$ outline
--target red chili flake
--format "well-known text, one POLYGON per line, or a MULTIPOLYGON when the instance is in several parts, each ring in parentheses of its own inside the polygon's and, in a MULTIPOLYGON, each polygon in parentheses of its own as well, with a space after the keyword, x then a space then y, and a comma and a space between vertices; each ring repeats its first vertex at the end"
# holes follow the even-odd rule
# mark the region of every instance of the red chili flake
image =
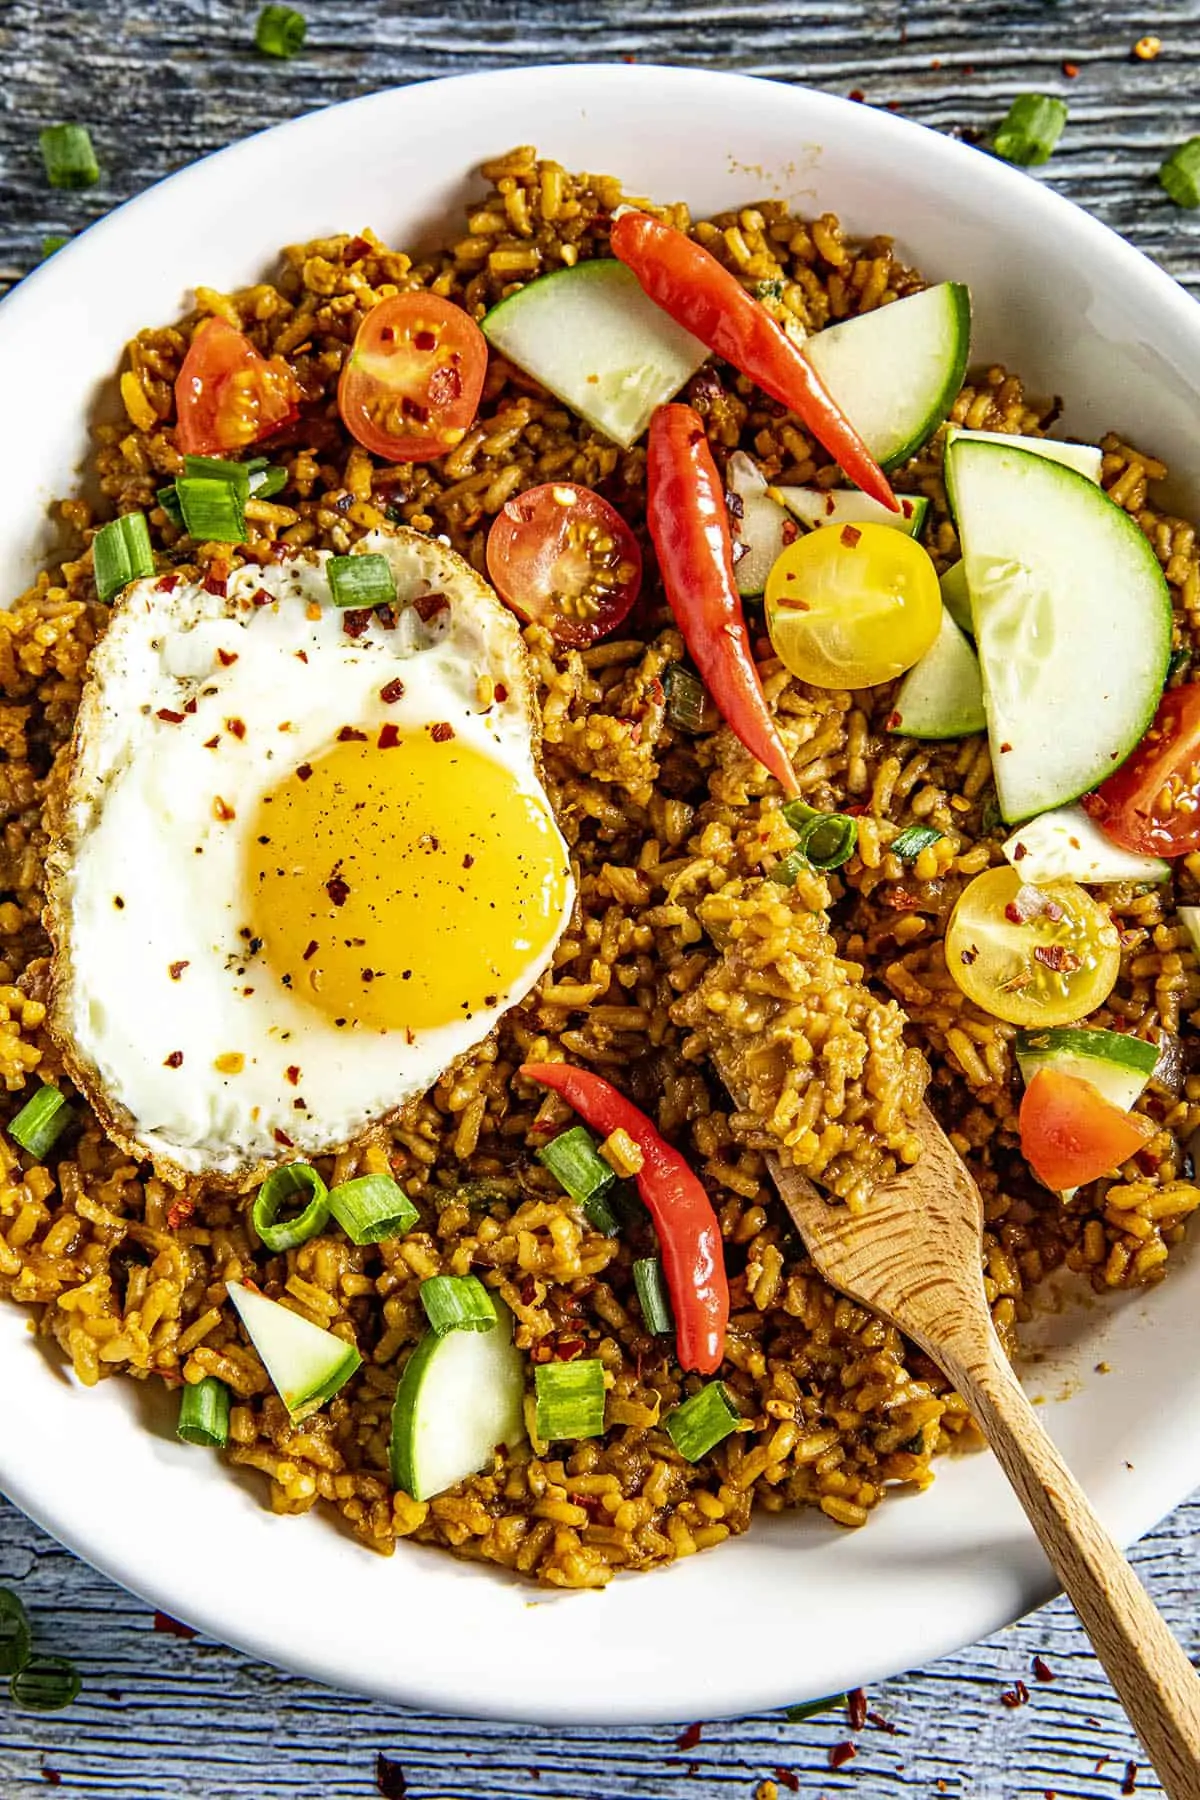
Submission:
POLYGON ((970 946, 963 950, 960 956, 960 961, 965 965, 969 967, 978 959, 979 953, 979 949, 974 946, 970 946))
POLYGON ((318 948, 318 944, 316 940, 310 940, 303 954, 303 960, 308 961, 314 955, 318 948))
POLYGON ((494 692, 496 701, 502 704, 508 700, 508 691, 506 686, 502 683, 496 683, 494 692))
POLYGON ((236 816, 234 809, 225 802, 221 796, 215 796, 213 803, 213 815, 220 822, 232 822, 236 816))
POLYGON ((298 1085, 301 1075, 301 1071, 299 1065, 289 1065, 285 1072, 287 1081, 294 1086, 298 1085))
POLYGON ((1136 1761, 1128 1760, 1125 1767, 1125 1773, 1120 1792, 1124 1796, 1133 1795, 1136 1789, 1136 1780, 1139 1766, 1136 1761))
POLYGON ((48 1766, 43 1766, 41 1772, 43 1780, 49 1785, 56 1787, 61 1785, 62 1781, 62 1775, 56 1770, 48 1766))
POLYGON ((273 1129, 273 1138, 281 1147, 290 1148, 294 1147, 294 1140, 279 1128, 277 1127, 273 1129))
POLYGON ((173 592, 181 577, 175 573, 169 573, 159 578, 155 585, 158 591, 169 593, 173 592))
POLYGON ((198 1634, 194 1629, 174 1619, 161 1611, 155 1611, 153 1621, 153 1627, 154 1631, 188 1640, 194 1639, 198 1634))
POLYGON ((893 1722, 888 1720, 876 1711, 872 1710, 866 1714, 866 1721, 876 1729, 894 1736, 898 1731, 898 1726, 893 1722))
POLYGON ((449 607, 449 601, 443 592, 432 592, 417 597, 412 604, 422 622, 427 623, 449 607))
POLYGON ((160 708, 155 716, 164 722, 178 724, 184 721, 184 714, 165 708, 160 708))
POLYGON ((800 1781, 798 1776, 790 1769, 778 1767, 773 1770, 777 1782, 790 1792, 797 1794, 800 1790, 800 1781))
POLYGON ((857 1755, 857 1747, 847 1739, 831 1747, 828 1753, 828 1761, 831 1769, 837 1770, 843 1767, 857 1755))
POLYGON ((207 575, 204 580, 203 586, 206 591, 221 598, 226 595, 227 587, 226 580, 212 575, 207 575))
POLYGON ((368 734, 350 725, 344 725, 337 734, 337 742, 366 742, 368 734))
POLYGON ((555 1358, 562 1361, 569 1361, 576 1357, 586 1347, 584 1338, 567 1338, 559 1340, 554 1349, 555 1358))
POLYGON ((298 766, 296 770, 297 777, 300 781, 305 782, 310 778, 313 772, 312 765, 306 762, 298 766))
POLYGON ((188 959, 182 959, 174 962, 169 965, 169 973, 170 977, 173 981, 177 981, 181 978, 182 973, 189 965, 188 959))
POLYGON ((362 259, 371 253, 371 246, 362 236, 355 236, 346 245, 343 254, 344 261, 352 263, 362 259))
POLYGON ((865 99, 865 95, 863 91, 859 89, 849 90, 848 99, 857 103, 862 103, 865 99))
POLYGON ((857 1732, 862 1730, 866 1721, 868 1705, 866 1690, 860 1687, 849 1692, 847 1696, 847 1714, 851 1729, 857 1732))
POLYGON ((376 624, 380 627, 389 630, 395 629, 398 623, 398 614, 396 608, 390 604, 382 604, 375 609, 376 624))
POLYGON ((1055 1678, 1055 1674, 1040 1655, 1035 1655, 1032 1660, 1032 1670, 1037 1680, 1041 1682, 1052 1682, 1055 1678))
POLYGON ((1080 958, 1073 952, 1061 945, 1042 946, 1035 946, 1033 953, 1034 959, 1056 973, 1071 974, 1080 968, 1080 958))
POLYGON ((400 742, 400 735, 397 725, 388 723, 381 727, 377 746, 381 751, 398 746, 400 742))
POLYGON ((195 715, 198 705, 197 699, 193 697, 186 702, 184 706, 184 711, 185 715, 195 715))
POLYGON ((181 1197, 172 1204, 167 1213, 166 1220, 168 1227, 173 1230, 177 1230, 191 1221, 195 1211, 195 1201, 185 1197, 181 1197))
POLYGON ((342 626, 344 634, 355 640, 361 637, 369 628, 372 616, 370 609, 352 608, 344 611, 342 617, 342 626))
POLYGON ((180 1068, 183 1062, 183 1055, 182 1051, 176 1050, 168 1054, 164 1061, 164 1066, 174 1069, 180 1068))
POLYGON ((474 866, 475 858, 467 852, 463 858, 462 867, 467 870, 474 866))
POLYGON ((380 691, 380 698, 386 704, 391 704, 397 702, 403 697, 405 690, 404 682, 398 676, 386 684, 380 691))
POLYGON ((1014 1710, 1023 1706, 1029 1702, 1029 1692, 1025 1683, 1018 1679, 1012 1689, 1003 1691, 1000 1696, 1001 1702, 1007 1709, 1014 1710))
POLYGON ((305 664, 307 664, 309 660, 307 652, 302 649, 295 651, 295 656, 305 664))
POLYGON ((1069 79, 1075 79, 1079 73, 1079 66, 1073 62, 1069 61, 1064 61, 1061 66, 1063 75, 1069 79))
POLYGON ((429 727, 432 740, 437 743, 447 742, 454 738, 455 734, 453 727, 447 722, 438 722, 429 727))
POLYGON ((239 653, 228 651, 222 648, 218 648, 217 655, 222 666, 227 667, 232 666, 238 659, 239 653))
POLYGON ((1013 851, 1013 859, 1014 863, 1024 859, 1028 853, 1027 848, 1023 842, 1018 842, 1013 851))
POLYGON ((335 874, 325 884, 326 892, 334 905, 340 907, 345 904, 350 892, 348 885, 340 876, 335 874))
POLYGON ((701 1742, 703 1727, 701 1723, 693 1723, 686 1727, 675 1740, 675 1747, 680 1750, 691 1750, 701 1742))
POLYGON ((862 534, 860 530, 852 525, 848 524, 843 527, 840 537, 840 541, 846 548, 851 549, 855 548, 861 539, 862 534))
POLYGON ((274 603, 274 596, 264 587, 260 586, 251 597, 253 605, 258 609, 274 603))
POLYGON ((205 740, 203 747, 211 749, 218 747, 220 740, 220 733, 213 735, 209 740, 205 740))
POLYGON ((899 711, 893 711, 889 716, 887 722, 887 729, 894 730, 899 727, 902 721, 901 715, 899 711))
POLYGON ((999 748, 1001 753, 1006 753, 1011 752, 1013 747, 1010 742, 1002 742, 999 748))
POLYGON ((407 1784, 401 1765, 382 1753, 377 1753, 375 1777, 377 1790, 384 1800, 403 1800, 408 1791, 407 1784))
POLYGON ((225 720, 226 727, 233 736, 241 741, 246 735, 246 725, 240 718, 235 717, 225 720))

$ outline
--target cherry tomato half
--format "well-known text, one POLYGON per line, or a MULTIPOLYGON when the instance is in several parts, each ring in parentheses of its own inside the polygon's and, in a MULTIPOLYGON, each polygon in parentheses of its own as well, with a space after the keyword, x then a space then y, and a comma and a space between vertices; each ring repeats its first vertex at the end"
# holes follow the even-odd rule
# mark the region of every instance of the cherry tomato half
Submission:
POLYGON ((1134 852, 1169 858, 1189 854, 1200 848, 1200 685, 1191 684, 1164 693, 1151 726, 1129 759, 1092 794, 1084 797, 1083 806, 1114 842, 1134 852))
POLYGON ((294 376, 282 357, 264 358, 245 335, 217 316, 206 320, 195 333, 175 384, 177 418, 176 443, 184 455, 221 456, 246 448, 284 426, 297 416, 299 395, 294 376))
POLYGON ((1036 1073, 1025 1092, 1020 1108, 1019 1125, 1022 1152, 1036 1176, 1055 1192, 1072 1189, 1116 1170, 1140 1150, 1154 1131, 1150 1122, 1140 1116, 1128 1114, 1108 1101, 1090 1081, 1045 1067, 1036 1073))
POLYGON ((568 482, 555 482, 533 488, 510 499, 494 520, 487 540, 486 557, 489 576, 503 599, 521 618, 545 625, 564 648, 583 648, 610 633, 624 620, 637 598, 642 578, 642 552, 629 526, 604 498, 590 489, 568 482))
POLYGON ((477 413, 487 364, 487 341, 465 310, 438 295, 413 290, 381 300, 363 319, 341 375, 337 400, 342 419, 351 436, 373 453, 392 462, 426 462, 444 454, 461 442, 477 413))

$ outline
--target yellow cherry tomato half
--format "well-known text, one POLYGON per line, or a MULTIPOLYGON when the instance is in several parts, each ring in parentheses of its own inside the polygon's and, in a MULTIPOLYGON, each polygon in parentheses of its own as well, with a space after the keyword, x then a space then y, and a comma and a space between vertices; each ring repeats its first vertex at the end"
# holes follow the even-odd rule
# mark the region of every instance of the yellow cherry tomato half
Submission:
POLYGON ((948 971, 964 994, 992 1016, 1022 1027, 1063 1026, 1086 1017, 1107 1000, 1116 980, 1120 959, 1120 935, 1109 914, 1076 883, 1066 878, 1035 887, 1022 882, 1017 870, 1006 865, 983 872, 965 888, 956 905, 944 940, 948 971))
POLYGON ((935 567, 922 545, 901 530, 873 523, 822 526, 802 536, 783 551, 770 570, 765 587, 766 624, 775 651, 793 674, 812 685, 833 689, 855 689, 879 685, 907 671, 932 647, 941 623, 941 596, 935 567))

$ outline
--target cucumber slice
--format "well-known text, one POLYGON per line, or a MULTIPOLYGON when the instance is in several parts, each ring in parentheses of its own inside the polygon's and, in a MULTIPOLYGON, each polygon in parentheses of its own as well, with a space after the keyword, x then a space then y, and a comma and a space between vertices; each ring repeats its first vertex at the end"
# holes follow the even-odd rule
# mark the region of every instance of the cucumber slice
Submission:
POLYGON ((980 659, 997 792, 1003 818, 1013 823, 1070 801, 1095 786, 1130 754, 1151 721, 1165 681, 1170 650, 1171 612, 1168 588, 1153 548, 1131 517, 1079 473, 992 436, 987 441, 956 437, 947 451, 948 485, 954 496, 980 659))
POLYGON ((920 537, 930 503, 925 496, 896 495, 900 505, 900 513, 892 512, 870 497, 854 489, 839 490, 798 487, 772 487, 769 492, 785 505, 792 514, 809 529, 828 524, 878 523, 901 530, 914 537, 920 537))
POLYGON ((962 384, 969 358, 971 314, 969 292, 965 285, 947 282, 820 331, 809 338, 803 349, 824 382, 885 470, 905 462, 943 423, 962 384))
POLYGON ((1177 907, 1177 917, 1186 930, 1197 958, 1200 959, 1200 906, 1191 905, 1177 907))
POLYGON ((974 639, 974 625, 964 563, 959 561, 946 570, 940 581, 943 604, 954 622, 965 635, 974 639))
POLYGON ((787 529, 794 539, 796 532, 783 506, 768 491, 768 485, 758 465, 745 452, 737 451, 727 460, 726 479, 728 491, 741 505, 740 517, 733 509, 730 522, 735 551, 735 578, 738 591, 744 598, 762 595, 769 572, 785 545, 787 529))
POLYGON ((327 1403, 359 1368, 362 1358, 357 1350, 333 1333, 315 1325, 279 1303, 237 1282, 229 1282, 226 1289, 247 1333, 293 1422, 299 1422, 327 1403))
POLYGON ((1064 878, 1094 884, 1119 881, 1160 882, 1169 879, 1170 867, 1165 860, 1128 851, 1112 842, 1081 806, 1071 806, 1044 813, 1020 826, 1003 845, 1004 854, 1025 880, 1037 884, 1064 878))
POLYGON ((947 430, 946 439, 947 449, 952 441, 959 439, 989 442, 999 437, 1007 445, 1036 454, 1074 470, 1096 485, 1100 486, 1103 451, 1097 446, 1071 443, 1039 437, 978 431, 952 425, 947 430))
POLYGON ((514 1345, 512 1315, 494 1295, 498 1324, 488 1332, 455 1330, 440 1338, 431 1330, 422 1338, 406 1364, 396 1394, 392 1417, 391 1470, 394 1484, 417 1500, 426 1500, 489 1466, 498 1445, 512 1449, 524 1440, 525 1357, 514 1345))
POLYGON ((907 737, 936 740, 968 736, 986 729, 982 684, 978 660, 965 635, 954 622, 947 609, 943 608, 940 631, 933 645, 902 680, 887 729, 907 737))
POLYGON ((628 268, 613 259, 597 259, 541 276, 495 306, 481 323, 489 343, 597 429, 627 449, 644 433, 657 406, 671 399, 709 355, 706 347, 649 300, 628 268))
POLYGON ((1123 1033, 1098 1029, 1060 1028, 1017 1033, 1015 1047, 1017 1061, 1026 1086, 1041 1067, 1052 1067, 1069 1075, 1089 1080, 1110 1103, 1128 1112, 1147 1086, 1159 1058, 1159 1048, 1143 1040, 1123 1033))

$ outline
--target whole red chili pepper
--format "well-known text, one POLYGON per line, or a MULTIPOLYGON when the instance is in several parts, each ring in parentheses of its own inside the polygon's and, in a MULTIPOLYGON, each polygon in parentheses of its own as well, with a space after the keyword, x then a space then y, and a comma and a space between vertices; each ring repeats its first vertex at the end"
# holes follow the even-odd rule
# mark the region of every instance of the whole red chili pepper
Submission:
POLYGON ((772 316, 715 257, 683 233, 646 214, 634 211, 623 213, 612 225, 611 244, 614 255, 627 265, 651 300, 715 353, 753 381, 761 390, 791 410, 836 460, 852 482, 883 505, 900 510, 887 477, 806 356, 772 316))
POLYGON ((719 1224, 707 1192, 681 1155, 663 1139, 651 1121, 603 1078, 586 1069, 560 1063, 523 1065, 519 1073, 559 1094, 589 1125, 606 1136, 623 1129, 642 1152, 643 1166, 636 1178, 641 1198, 650 1213, 658 1235, 662 1266, 675 1317, 678 1359, 683 1369, 710 1375, 722 1362, 729 1311, 729 1296, 719 1224))
POLYGON ((691 654, 721 716, 742 743, 794 797, 798 792, 796 777, 766 701, 755 664, 734 575, 729 522, 722 487, 699 414, 689 407, 676 404, 658 407, 651 420, 647 453, 647 521, 670 606, 691 654))

